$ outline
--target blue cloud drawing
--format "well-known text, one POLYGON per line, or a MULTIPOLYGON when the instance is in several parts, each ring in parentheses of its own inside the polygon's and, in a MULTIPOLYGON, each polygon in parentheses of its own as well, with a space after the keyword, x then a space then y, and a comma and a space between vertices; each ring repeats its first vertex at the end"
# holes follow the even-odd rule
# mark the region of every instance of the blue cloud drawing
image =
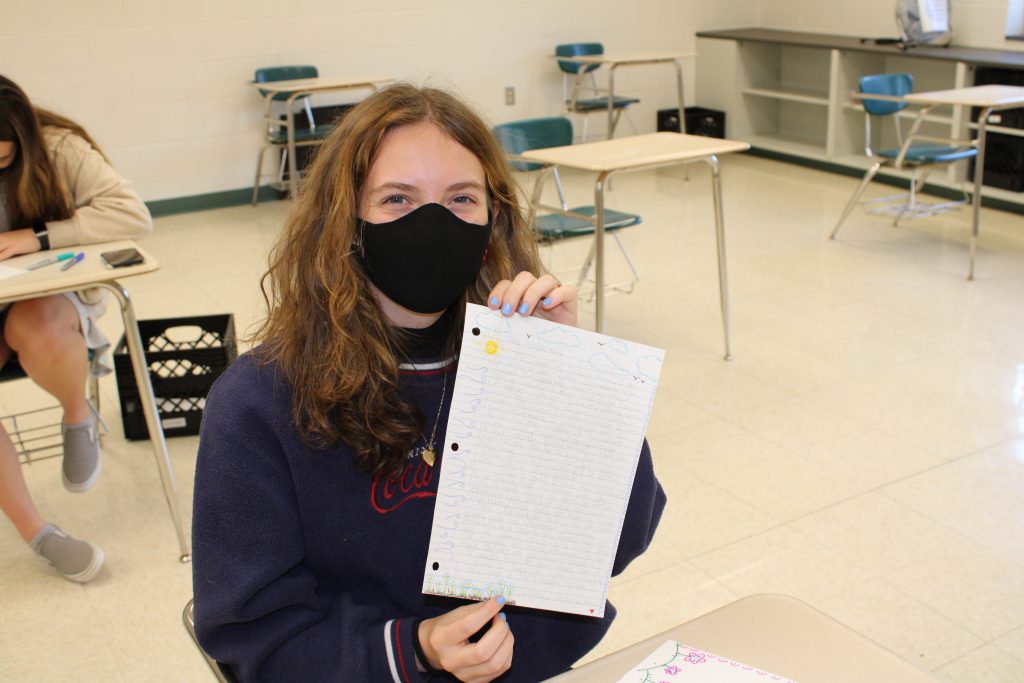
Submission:
POLYGON ((621 340, 612 338, 608 340, 608 346, 610 350, 620 353, 626 353, 628 350, 628 344, 621 340))
POLYGON ((580 347, 582 343, 581 337, 570 330, 563 327, 554 327, 538 333, 538 338, 548 343, 566 347, 580 347))
POLYGON ((658 379, 662 363, 661 358, 651 355, 639 357, 636 364, 637 373, 649 381, 656 384, 658 379))
POLYGON ((488 331, 499 333, 507 333, 511 332, 511 326, 510 321, 502 316, 498 312, 488 311, 477 315, 475 319, 475 326, 488 331))
POLYGON ((629 374, 627 370, 618 365, 608 354, 603 352, 592 355, 589 362, 592 368, 599 371, 615 374, 629 374))

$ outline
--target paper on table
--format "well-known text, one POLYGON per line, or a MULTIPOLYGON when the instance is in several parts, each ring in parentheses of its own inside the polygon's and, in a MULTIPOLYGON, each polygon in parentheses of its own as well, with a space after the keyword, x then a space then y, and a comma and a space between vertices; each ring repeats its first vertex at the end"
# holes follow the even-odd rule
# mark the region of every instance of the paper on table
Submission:
POLYGON ((502 594, 510 604, 598 617, 603 616, 608 583, 664 355, 662 350, 531 317, 505 316, 472 303, 467 308, 461 351, 448 425, 422 592, 478 600, 502 594))
POLYGON ((617 683, 742 683, 775 681, 789 683, 797 683, 790 679, 767 672, 763 670, 669 640, 663 644, 628 674, 620 679, 617 683))
POLYGON ((25 269, 12 267, 5 265, 0 265, 0 280, 2 280, 21 275, 27 272, 25 269))

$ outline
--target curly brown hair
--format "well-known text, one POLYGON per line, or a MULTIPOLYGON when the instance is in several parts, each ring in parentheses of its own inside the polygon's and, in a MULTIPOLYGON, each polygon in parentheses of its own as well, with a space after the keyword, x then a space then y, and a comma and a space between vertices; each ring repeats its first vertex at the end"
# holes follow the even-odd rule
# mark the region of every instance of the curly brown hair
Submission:
MULTIPOLYGON (((483 303, 494 285, 524 270, 540 275, 541 265, 535 241, 519 202, 516 185, 506 158, 488 127, 468 105, 443 90, 396 84, 368 97, 347 113, 321 146, 301 186, 293 211, 270 256, 269 269, 260 282, 269 312, 253 338, 263 343, 255 350, 261 363, 275 363, 291 387, 293 421, 306 445, 320 450, 344 443, 352 449, 357 468, 375 475, 395 474, 420 435, 425 418, 415 406, 399 397, 399 351, 403 332, 388 321, 369 288, 369 282, 353 251, 360 193, 386 133, 397 127, 428 120, 478 157, 484 168, 493 224, 486 260, 479 274, 455 307, 462 311, 466 302, 483 303)), ((461 334, 461 315, 456 317, 448 344, 454 349, 461 334)))

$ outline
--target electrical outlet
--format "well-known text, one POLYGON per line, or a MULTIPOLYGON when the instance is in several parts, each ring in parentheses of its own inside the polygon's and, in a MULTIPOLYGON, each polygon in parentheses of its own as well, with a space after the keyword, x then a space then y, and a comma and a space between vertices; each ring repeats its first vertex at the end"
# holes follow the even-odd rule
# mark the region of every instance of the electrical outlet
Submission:
POLYGON ((505 99, 506 105, 515 105, 515 89, 512 85, 505 88, 505 99))

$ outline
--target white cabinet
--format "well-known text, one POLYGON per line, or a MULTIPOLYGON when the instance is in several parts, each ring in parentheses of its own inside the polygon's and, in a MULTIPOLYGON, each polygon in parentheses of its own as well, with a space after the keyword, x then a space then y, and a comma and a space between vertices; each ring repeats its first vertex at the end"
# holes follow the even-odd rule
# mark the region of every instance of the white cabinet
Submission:
MULTIPOLYGON (((877 73, 909 72, 914 76, 914 91, 941 90, 972 85, 975 65, 984 64, 1024 69, 1024 53, 952 48, 912 48, 908 50, 862 43, 858 38, 755 29, 698 33, 697 100, 701 105, 726 111, 727 137, 750 142, 755 151, 835 170, 867 168, 870 164, 865 152, 864 109, 850 97, 862 76, 877 73)), ((922 133, 967 140, 976 124, 970 123, 970 112, 964 108, 935 107, 921 128, 922 133)), ((965 164, 957 164, 929 179, 937 185, 957 189, 967 175, 965 164)), ((1015 209, 1024 209, 1024 194, 986 187, 983 196, 1012 204, 1015 209)), ((1024 137, 1024 130, 995 127, 991 120, 987 130, 1024 137)), ((887 126, 876 143, 896 146, 887 126)), ((908 110, 900 114, 906 131, 917 113, 908 110)), ((889 175, 908 177, 900 172, 887 171, 889 175)))

